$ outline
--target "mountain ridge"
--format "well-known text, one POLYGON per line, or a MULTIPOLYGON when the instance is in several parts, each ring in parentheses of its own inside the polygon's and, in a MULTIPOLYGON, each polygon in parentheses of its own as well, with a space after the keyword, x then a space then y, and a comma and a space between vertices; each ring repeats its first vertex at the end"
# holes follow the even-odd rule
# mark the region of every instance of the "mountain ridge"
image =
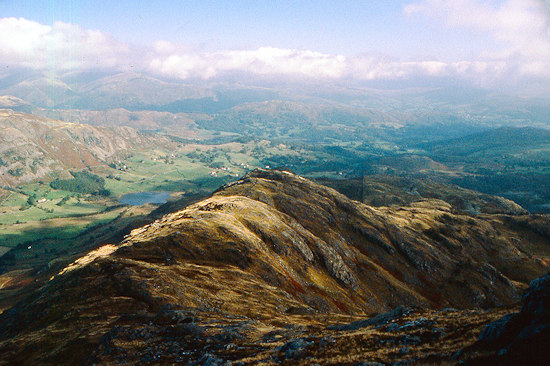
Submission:
MULTIPOLYGON (((516 304, 530 280, 548 271, 550 234, 547 215, 485 215, 478 217, 454 214, 444 207, 374 208, 349 199, 333 190, 287 172, 255 170, 236 182, 222 187, 213 196, 131 232, 120 244, 101 247, 68 266, 42 288, 14 307, 0 314, 0 320, 5 326, 0 333, 0 348, 12 361, 41 362, 114 362, 113 356, 137 360, 154 347, 166 364, 177 360, 170 342, 181 337, 187 360, 199 359, 208 350, 240 342, 256 342, 271 331, 280 331, 291 324, 300 326, 329 324, 353 317, 388 311, 402 305, 426 309, 490 307, 516 304), (139 348, 122 340, 146 326, 148 321, 161 333, 140 338, 139 348), (209 336, 217 340, 213 348, 204 343, 209 336), (237 333, 229 335, 227 326, 237 333)), ((250 356, 261 342, 246 352, 250 356)))

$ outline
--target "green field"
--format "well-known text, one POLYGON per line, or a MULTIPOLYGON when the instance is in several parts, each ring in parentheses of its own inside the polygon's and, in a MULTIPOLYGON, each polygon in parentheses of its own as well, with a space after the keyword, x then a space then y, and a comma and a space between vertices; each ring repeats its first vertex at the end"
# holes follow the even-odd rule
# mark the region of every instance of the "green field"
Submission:
MULTIPOLYGON (((22 243, 31 242, 42 240, 55 239, 63 240, 73 238, 83 231, 94 225, 112 221, 120 214, 120 209, 112 209, 102 212, 93 212, 90 208, 88 213, 78 215, 73 212, 71 216, 60 217, 35 221, 29 220, 23 223, 0 226, 0 246, 5 247, 14 247, 22 243)), ((29 214, 26 219, 33 218, 29 214)))

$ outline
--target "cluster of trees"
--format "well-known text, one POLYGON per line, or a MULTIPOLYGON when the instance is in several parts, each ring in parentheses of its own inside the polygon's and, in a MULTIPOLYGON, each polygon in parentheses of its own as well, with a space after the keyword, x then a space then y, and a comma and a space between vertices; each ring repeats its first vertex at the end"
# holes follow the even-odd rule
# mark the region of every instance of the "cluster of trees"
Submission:
POLYGON ((71 197, 71 195, 68 195, 64 197, 57 203, 55 204, 58 206, 63 206, 71 197))
POLYGON ((20 208, 21 211, 28 209, 31 207, 36 205, 37 203, 36 195, 33 194, 29 195, 29 196, 27 200, 20 208))
POLYGON ((216 150, 212 151, 206 151, 202 152, 197 150, 189 153, 188 152, 187 157, 190 158, 193 162, 197 160, 204 164, 211 165, 213 164, 216 159, 220 157, 220 152, 216 150))
POLYGON ((14 169, 9 169, 8 172, 10 175, 15 176, 17 177, 22 176, 23 172, 23 168, 19 167, 14 169))
POLYGON ((110 191, 105 188, 105 179, 87 171, 81 171, 79 172, 71 172, 73 179, 57 179, 51 182, 50 186, 55 189, 68 191, 85 194, 91 194, 105 196, 110 195, 110 191))

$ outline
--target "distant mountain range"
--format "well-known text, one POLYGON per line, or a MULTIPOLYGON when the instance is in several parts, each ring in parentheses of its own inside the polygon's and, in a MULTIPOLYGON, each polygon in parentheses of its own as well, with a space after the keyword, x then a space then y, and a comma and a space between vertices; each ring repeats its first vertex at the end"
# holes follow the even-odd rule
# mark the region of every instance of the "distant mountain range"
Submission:
POLYGON ((207 89, 166 82, 140 74, 130 73, 91 76, 91 75, 78 75, 52 76, 44 74, 38 74, 22 75, 0 84, 0 94, 13 95, 37 106, 47 108, 72 109, 107 109, 148 105, 162 105, 184 99, 195 99, 213 96, 207 89))
POLYGON ((372 110, 402 116, 401 124, 431 124, 452 121, 488 126, 529 124, 540 126, 548 125, 547 116, 550 112, 548 100, 540 97, 525 97, 507 96, 504 90, 500 95, 481 89, 451 86, 433 86, 417 87, 388 83, 376 86, 352 82, 337 84, 315 83, 303 84, 283 82, 263 82, 251 80, 247 82, 226 80, 196 81, 163 80, 149 75, 129 72, 123 73, 79 73, 49 74, 20 69, 0 74, 0 95, 12 95, 38 107, 50 109, 71 109, 104 110, 122 108, 132 111, 149 110, 177 113, 199 113, 216 114, 244 104, 271 101, 286 101, 359 110, 372 110))

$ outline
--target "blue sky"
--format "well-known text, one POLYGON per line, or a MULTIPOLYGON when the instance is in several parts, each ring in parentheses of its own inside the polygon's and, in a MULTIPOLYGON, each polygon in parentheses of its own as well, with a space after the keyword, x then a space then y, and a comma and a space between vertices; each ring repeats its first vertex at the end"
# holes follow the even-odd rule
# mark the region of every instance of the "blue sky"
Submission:
POLYGON ((211 50, 236 49, 252 49, 264 46, 313 50, 325 53, 352 55, 364 53, 376 53, 408 58, 418 58, 440 54, 441 59, 452 57, 464 57, 492 44, 491 37, 465 32, 456 32, 442 29, 432 22, 407 16, 402 10, 410 1, 359 1, 355 0, 339 1, 310 0, 286 1, 245 1, 241 0, 223 1, 88 1, 53 1, 28 0, 24 1, 0 1, 0 16, 21 17, 51 26, 56 21, 77 24, 87 29, 96 29, 110 34, 120 41, 136 44, 149 44, 159 40, 163 40, 211 50))
POLYGON ((227 72, 242 71, 257 74, 294 74, 307 77, 334 78, 354 77, 367 79, 448 76, 468 77, 479 82, 492 82, 499 78, 550 78, 549 0, 474 0, 332 1, 318 0, 270 1, 252 0, 214 1, 76 1, 0 0, 0 65, 10 63, 39 68, 126 68, 130 66, 147 71, 185 79, 190 77, 211 78, 227 72))

